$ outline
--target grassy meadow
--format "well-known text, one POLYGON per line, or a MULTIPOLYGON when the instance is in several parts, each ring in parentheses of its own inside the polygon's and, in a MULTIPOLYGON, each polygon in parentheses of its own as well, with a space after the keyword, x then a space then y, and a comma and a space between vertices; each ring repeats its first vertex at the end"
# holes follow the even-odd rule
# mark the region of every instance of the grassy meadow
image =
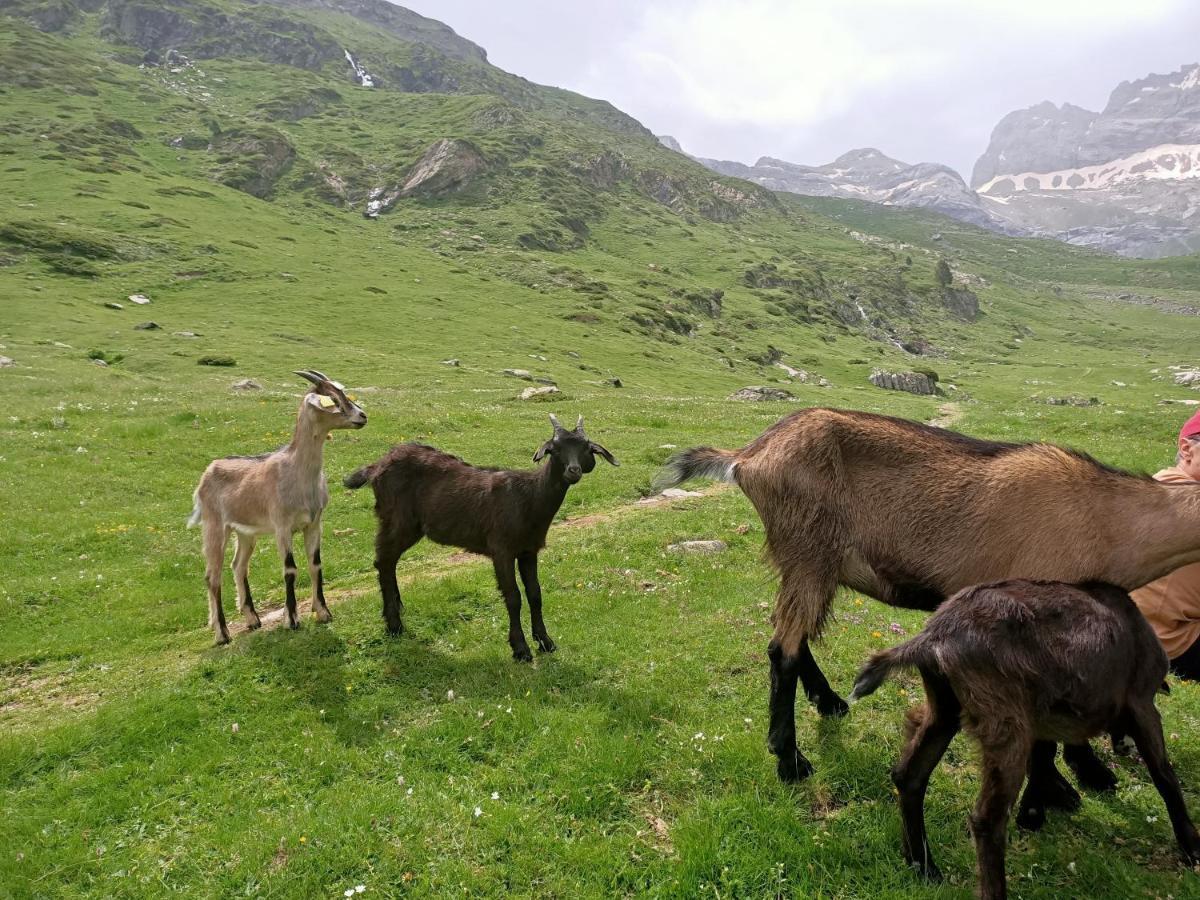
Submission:
MULTIPOLYGON (((890 768, 900 749, 900 722, 920 684, 901 677, 837 722, 798 709, 799 742, 818 770, 801 786, 779 785, 765 747, 768 638, 773 579, 761 560, 762 526, 736 489, 705 487, 703 497, 641 505, 672 447, 742 445, 793 408, 819 404, 885 412, 998 439, 1059 441, 1136 471, 1170 464, 1175 431, 1200 395, 1173 384, 1169 367, 1195 361, 1200 293, 1194 258, 1149 263, 1112 259, 1045 242, 1001 238, 942 219, 828 201, 764 200, 727 221, 699 214, 683 188, 713 179, 647 139, 616 135, 551 108, 523 112, 500 130, 479 124, 495 97, 356 91, 335 75, 225 59, 172 73, 130 65, 127 50, 101 52, 93 30, 56 38, 7 21, 1 31, 0 261, 0 382, 6 402, 0 421, 0 613, 0 897, 341 896, 361 885, 365 896, 964 897, 972 891, 974 856, 965 821, 978 787, 974 749, 960 737, 933 779, 926 809, 945 884, 930 888, 902 867, 890 768), (510 660, 504 610, 487 563, 421 543, 401 561, 406 633, 385 636, 371 564, 374 525, 369 495, 342 490, 339 478, 400 440, 420 439, 485 465, 524 466, 549 432, 549 411, 567 422, 577 413, 622 466, 600 466, 570 491, 540 562, 548 626, 560 649, 523 666, 510 660), (337 432, 325 448, 332 498, 324 523, 324 571, 335 622, 238 634, 228 648, 210 646, 198 532, 184 529, 196 480, 212 457, 267 451, 287 442, 304 386, 291 370, 316 367, 346 384, 371 417, 363 432, 337 432), (494 168, 477 186, 450 198, 405 201, 377 221, 314 194, 307 163, 340 158, 359 174, 401 170, 444 134, 474 140, 494 168), (264 199, 222 183, 230 164, 170 142, 216 115, 226 127, 259 128, 280 89, 337 89, 336 110, 270 125, 287 134, 299 161, 264 199), (598 190, 571 167, 618 150, 633 168, 672 178, 683 199, 671 207, 625 181, 598 190), (979 298, 983 316, 966 324, 939 306, 933 267, 943 257, 979 298), (866 382, 872 369, 936 368, 944 393, 926 398, 880 390, 866 382), (548 403, 517 399, 530 382, 501 374, 512 367, 554 380, 562 392, 548 403), (787 388, 793 401, 742 404, 727 397, 748 384, 787 388), (670 543, 714 537, 729 545, 718 555, 676 555, 670 543), (796 383, 772 363, 771 350, 830 384, 796 383), (847 296, 865 305, 861 323, 831 312, 847 296), (935 352, 916 359, 896 344, 920 336, 935 352), (1096 406, 1048 405, 1060 397, 1096 398, 1096 406), (577 206, 587 214, 582 230, 561 218, 577 206), (1154 297, 1155 306, 1118 300, 1122 293, 1154 297), (719 290, 718 315, 696 311, 719 290), (764 287, 764 265, 787 277, 764 287), (248 377, 262 390, 231 390, 248 377)), ((1180 866, 1163 807, 1143 768, 1102 748, 1122 786, 1031 836, 1012 831, 1008 869, 1016 897, 1200 897, 1200 877, 1180 866)), ((923 618, 845 592, 817 658, 843 693, 867 654, 919 630, 923 618)), ((1193 811, 1200 815, 1200 688, 1179 684, 1161 703, 1170 749, 1193 811)), ((260 612, 282 605, 281 563, 262 540, 249 575, 260 612)), ((233 579, 225 576, 225 610, 234 622, 233 579)))

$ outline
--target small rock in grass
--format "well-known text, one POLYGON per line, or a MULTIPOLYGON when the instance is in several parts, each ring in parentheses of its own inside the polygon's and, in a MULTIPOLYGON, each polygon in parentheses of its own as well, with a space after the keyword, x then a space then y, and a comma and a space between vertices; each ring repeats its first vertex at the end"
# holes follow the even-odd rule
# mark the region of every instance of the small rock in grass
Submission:
POLYGON ((502 374, 512 377, 519 378, 525 380, 533 380, 533 376, 531 372, 523 369, 513 369, 504 369, 502 374))
POLYGON ((104 367, 108 367, 109 364, 103 359, 97 358, 92 359, 92 363, 97 366, 104 367))
POLYGON ((115 310, 123 310, 123 305, 119 303, 112 301, 106 301, 103 305, 107 308, 115 310))
POLYGON ((176 336, 186 338, 198 338, 200 334, 190 331, 179 331, 172 333, 176 336))
POLYGON ((145 305, 151 302, 150 298, 141 293, 137 293, 128 296, 129 301, 137 305, 145 305))
POLYGON ((442 361, 442 365, 453 367, 460 367, 460 360, 456 358, 451 358, 442 361))
POLYGON ((262 390, 262 385, 251 379, 244 379, 236 382, 231 385, 231 389, 238 391, 255 391, 262 390))
POLYGON ((154 330, 158 330, 162 327, 153 321, 145 321, 134 326, 134 330, 149 331, 154 330))
POLYGON ((198 359, 197 363, 204 366, 227 367, 231 367, 236 365, 236 361, 233 357, 221 355, 207 355, 198 359))
POLYGON ((547 399, 553 396, 561 393, 558 387, 552 386, 531 387, 527 388, 520 393, 520 400, 538 400, 547 399))
POLYGON ((727 545, 724 541, 716 540, 692 540, 677 543, 670 545, 667 549, 673 552, 688 552, 710 554, 723 552, 727 549, 727 545))
POLYGON ((5 356, 0 356, 0 368, 11 367, 15 366, 15 361, 11 357, 5 356))
POLYGON ((732 394, 729 399, 735 400, 756 402, 769 401, 784 401, 794 399, 791 393, 783 389, 761 386, 749 386, 741 389, 732 394))

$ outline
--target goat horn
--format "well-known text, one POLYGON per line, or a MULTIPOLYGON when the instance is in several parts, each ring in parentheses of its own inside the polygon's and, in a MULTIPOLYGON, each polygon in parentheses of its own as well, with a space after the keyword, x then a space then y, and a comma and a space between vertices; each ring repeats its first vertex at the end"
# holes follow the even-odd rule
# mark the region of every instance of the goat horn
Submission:
POLYGON ((565 430, 557 418, 555 414, 551 413, 550 412, 549 417, 550 421, 553 427, 556 432, 565 431, 565 430))
POLYGON ((293 373, 305 379, 318 386, 323 383, 323 379, 319 375, 308 370, 300 370, 293 373))
POLYGON ((320 372, 316 370, 310 370, 312 373, 324 381, 332 381, 327 376, 320 372))
POLYGON ((575 432, 579 434, 583 434, 583 416, 579 415, 577 419, 577 423, 575 427, 575 432))

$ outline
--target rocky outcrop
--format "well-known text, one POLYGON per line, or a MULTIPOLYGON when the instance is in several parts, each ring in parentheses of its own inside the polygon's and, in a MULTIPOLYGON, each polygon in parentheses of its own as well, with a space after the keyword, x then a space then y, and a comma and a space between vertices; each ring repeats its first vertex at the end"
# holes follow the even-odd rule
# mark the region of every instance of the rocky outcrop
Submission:
POLYGON ((413 166, 400 190, 400 197, 417 196, 441 196, 461 190, 474 178, 487 168, 486 161, 476 148, 467 141, 444 138, 435 142, 413 166))
POLYGON ((973 322, 977 320, 980 314, 980 309, 978 297, 974 292, 968 289, 949 286, 943 288, 941 294, 943 305, 956 317, 967 322, 973 322))
POLYGON ((740 389, 732 394, 729 399, 733 400, 754 402, 775 401, 783 401, 795 399, 788 390, 763 386, 750 386, 740 389))
POLYGON ((975 166, 972 181, 989 212, 1030 233, 1055 237, 1077 244, 1129 255, 1152 257, 1200 251, 1200 65, 1191 65, 1169 75, 1158 74, 1117 86, 1101 113, 1046 103, 1007 115, 994 131, 988 148, 975 166))
POLYGON ((903 391, 919 395, 932 395, 937 393, 936 381, 926 374, 915 372, 896 373, 877 370, 869 376, 869 381, 874 385, 883 389, 903 391))
POLYGON ((296 157, 295 149, 283 134, 268 127, 235 129, 222 133, 213 139, 212 150, 218 157, 219 167, 215 177, 221 183, 262 199, 271 195, 277 182, 291 167, 296 157))

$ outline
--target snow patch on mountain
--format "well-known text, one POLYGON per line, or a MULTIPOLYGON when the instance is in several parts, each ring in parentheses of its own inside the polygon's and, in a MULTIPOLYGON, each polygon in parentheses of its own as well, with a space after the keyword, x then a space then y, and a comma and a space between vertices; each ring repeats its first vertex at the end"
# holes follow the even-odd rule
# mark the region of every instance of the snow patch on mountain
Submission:
POLYGON ((1200 145, 1165 144, 1153 147, 1104 164, 1044 172, 1027 172, 997 175, 978 188, 978 193, 990 199, 1022 191, 1063 191, 1108 189, 1118 185, 1147 181, 1176 181, 1200 178, 1200 145))

